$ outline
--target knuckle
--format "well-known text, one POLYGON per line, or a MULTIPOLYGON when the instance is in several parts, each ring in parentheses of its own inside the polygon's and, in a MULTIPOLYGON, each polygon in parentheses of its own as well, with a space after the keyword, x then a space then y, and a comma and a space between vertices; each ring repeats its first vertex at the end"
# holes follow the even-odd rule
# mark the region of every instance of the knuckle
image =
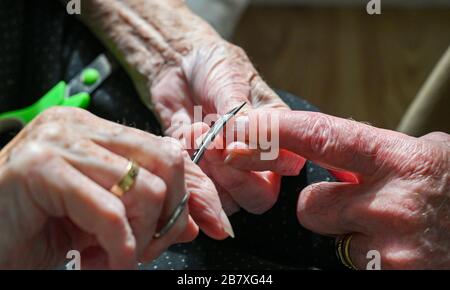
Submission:
POLYGON ((40 142, 36 141, 32 141, 23 146, 21 154, 22 154, 33 159, 45 159, 53 155, 53 152, 44 144, 40 142))
POLYGON ((238 56, 243 57, 247 57, 247 55, 244 49, 239 46, 232 44, 231 43, 231 48, 235 51, 238 56))
POLYGON ((412 178, 417 179, 438 179, 443 171, 444 173, 446 168, 448 158, 446 157, 446 153, 442 152, 441 148, 438 146, 428 146, 424 144, 417 144, 415 147, 410 149, 412 151, 409 158, 406 158, 406 160, 402 167, 403 171, 412 178))
POLYGON ((425 265, 423 263, 422 259, 417 255, 421 255, 416 250, 412 250, 404 249, 404 247, 400 247, 394 245, 392 250, 387 250, 384 255, 381 259, 382 267, 384 269, 399 269, 408 270, 419 269, 423 269, 425 265))
POLYGON ((399 219, 403 219, 407 221, 415 220, 415 218, 421 209, 421 207, 418 202, 410 198, 402 198, 401 200, 397 201, 391 210, 390 210, 392 215, 396 215, 399 219))
POLYGON ((39 123, 43 123, 54 119, 57 118, 62 115, 67 115, 67 113, 63 113, 63 112, 67 112, 67 108, 65 107, 51 107, 41 113, 36 119, 37 122, 39 123))
POLYGON ((425 135, 419 138, 419 139, 436 142, 440 144, 444 143, 450 144, 450 135, 446 133, 437 131, 436 132, 432 132, 425 135))
POLYGON ((93 115, 87 111, 83 109, 72 107, 57 106, 49 108, 40 114, 36 120, 36 123, 46 123, 51 121, 60 120, 76 120, 84 122, 90 119, 93 115))
POLYGON ((18 164, 21 169, 25 168, 29 170, 41 164, 46 163, 52 160, 56 155, 54 151, 44 144, 38 141, 32 141, 22 146, 13 150, 11 156, 10 155, 11 160, 17 160, 16 164, 18 164), (21 167, 20 165, 25 165, 21 167))
POLYGON ((34 135, 38 138, 49 142, 61 140, 65 134, 65 129, 64 131, 63 125, 57 122, 52 122, 50 123, 46 123, 39 126, 34 135))
POLYGON ((103 210, 102 215, 103 213, 104 218, 108 225, 112 228, 120 228, 124 223, 125 209, 124 205, 120 202, 119 201, 115 202, 112 201, 108 203, 108 204, 103 210))
POLYGON ((47 109, 38 116, 33 122, 33 126, 39 126, 43 124, 52 123, 59 120, 59 122, 70 119, 74 120, 85 121, 93 115, 87 111, 83 109, 72 107, 68 107, 56 106, 47 109))
POLYGON ((180 143, 179 143, 175 140, 169 137, 165 137, 164 139, 163 137, 163 147, 165 151, 165 158, 167 166, 173 169, 178 170, 184 171, 184 163, 183 150, 180 143))
POLYGON ((400 233, 412 233, 417 231, 424 226, 425 220, 422 219, 423 204, 414 198, 402 196, 401 195, 397 197, 385 198, 380 198, 379 200, 375 200, 370 211, 374 218, 383 221, 385 226, 393 229, 400 233))
POLYGON ((309 127, 307 131, 310 135, 309 137, 310 145, 311 150, 317 154, 324 155, 328 152, 332 152, 333 147, 336 145, 333 140, 337 140, 336 136, 333 136, 334 133, 332 121, 326 115, 320 114, 313 117, 310 123, 309 127))
POLYGON ((72 115, 77 109, 75 108, 69 107, 65 107, 55 106, 57 107, 52 107, 46 110, 39 115, 38 120, 43 121, 48 121, 65 117, 72 115))
POLYGON ((68 148, 71 152, 78 153, 81 155, 88 154, 95 154, 97 150, 95 150, 95 146, 93 149, 92 146, 92 142, 88 139, 82 138, 78 138, 68 143, 70 144, 67 144, 66 148, 68 148))

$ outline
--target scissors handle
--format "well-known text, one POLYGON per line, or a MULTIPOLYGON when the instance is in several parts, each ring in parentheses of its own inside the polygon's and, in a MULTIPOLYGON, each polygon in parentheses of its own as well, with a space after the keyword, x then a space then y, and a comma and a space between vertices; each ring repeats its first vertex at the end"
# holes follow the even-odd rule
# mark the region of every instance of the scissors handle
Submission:
POLYGON ((56 106, 66 106, 83 108, 87 108, 90 102, 90 98, 89 94, 85 93, 80 93, 75 95, 68 98, 65 97, 67 84, 63 81, 61 81, 35 103, 27 107, 13 111, 8 112, 0 114, 0 123, 13 120, 17 121, 23 125, 26 125, 41 113, 49 108, 56 106))

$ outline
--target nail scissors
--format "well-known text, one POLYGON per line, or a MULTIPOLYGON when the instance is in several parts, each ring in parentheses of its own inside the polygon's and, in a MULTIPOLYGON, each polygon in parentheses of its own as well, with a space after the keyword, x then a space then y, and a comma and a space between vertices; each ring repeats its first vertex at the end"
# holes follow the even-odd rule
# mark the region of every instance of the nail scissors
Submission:
MULTIPOLYGON (((231 118, 232 118, 247 104, 245 102, 239 106, 238 106, 231 110, 216 121, 205 136, 203 140, 199 147, 194 153, 191 158, 194 163, 198 164, 209 146, 214 140, 231 118)), ((186 192, 181 201, 169 219, 169 221, 163 226, 161 230, 154 235, 154 238, 159 238, 169 231, 170 229, 175 223, 183 211, 189 198, 190 194, 189 192, 186 192)))
POLYGON ((192 161, 197 164, 198 164, 209 145, 213 142, 216 137, 222 130, 229 120, 233 117, 245 106, 246 102, 244 103, 237 107, 236 107, 218 119, 210 129, 202 141, 201 145, 194 153, 192 157, 192 161))

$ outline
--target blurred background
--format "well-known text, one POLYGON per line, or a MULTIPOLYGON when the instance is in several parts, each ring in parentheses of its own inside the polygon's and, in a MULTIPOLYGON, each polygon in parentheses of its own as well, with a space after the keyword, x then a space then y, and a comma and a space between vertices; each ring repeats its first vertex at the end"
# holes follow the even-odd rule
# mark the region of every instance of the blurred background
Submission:
POLYGON ((450 53, 446 59, 442 58, 450 44, 450 0, 381 0, 381 15, 367 15, 366 0, 187 0, 192 9, 207 20, 223 35, 239 46, 243 47, 261 74, 272 87, 282 89, 302 97, 320 108, 323 112, 370 123, 378 127, 397 129, 415 135, 437 130, 449 132, 450 120, 450 53), (440 70, 435 69, 441 58, 440 70))

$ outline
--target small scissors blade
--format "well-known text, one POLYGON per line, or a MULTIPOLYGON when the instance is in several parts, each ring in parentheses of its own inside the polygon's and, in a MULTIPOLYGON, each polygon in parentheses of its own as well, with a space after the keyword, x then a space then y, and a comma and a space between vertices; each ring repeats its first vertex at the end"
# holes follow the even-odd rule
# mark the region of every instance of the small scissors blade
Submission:
MULTIPOLYGON (((228 121, 239 112, 246 103, 243 104, 233 109, 220 118, 211 128, 203 140, 201 145, 199 149, 194 152, 192 159, 194 163, 198 164, 201 158, 209 145, 215 138, 228 121)), ((182 200, 175 210, 166 224, 161 230, 154 235, 155 238, 159 238, 169 231, 179 217, 183 211, 188 201, 190 196, 188 191, 184 196, 182 200)))
POLYGON ((194 153, 192 156, 192 161, 197 164, 201 161, 200 160, 208 147, 214 140, 221 131, 228 121, 238 113, 246 104, 246 101, 242 104, 234 108, 224 115, 218 120, 215 123, 210 129, 203 140, 199 148, 194 153))

